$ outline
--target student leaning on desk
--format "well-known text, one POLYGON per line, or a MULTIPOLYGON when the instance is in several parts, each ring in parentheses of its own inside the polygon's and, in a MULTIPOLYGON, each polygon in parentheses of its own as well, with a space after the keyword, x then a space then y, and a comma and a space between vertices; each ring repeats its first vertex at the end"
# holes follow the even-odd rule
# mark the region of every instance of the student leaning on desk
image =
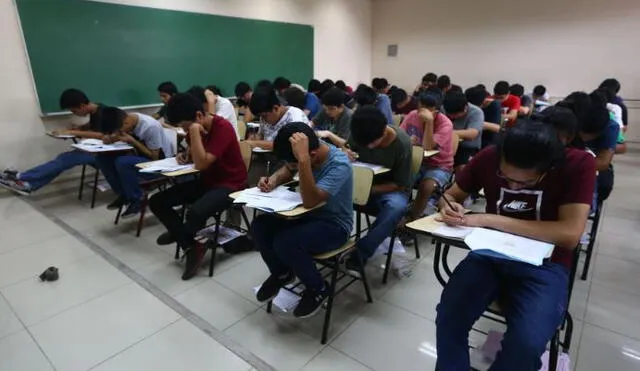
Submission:
POLYGON ((540 357, 563 318, 567 306, 569 273, 573 259, 573 252, 581 237, 589 212, 595 181, 595 160, 587 152, 571 148, 565 149, 555 129, 550 125, 534 122, 521 122, 504 133, 498 145, 489 147, 478 153, 456 177, 456 183, 443 195, 450 202, 440 201, 441 219, 449 225, 490 228, 555 244, 553 255, 540 266, 480 254, 472 252, 458 265, 444 289, 437 310, 437 370, 468 370, 470 366, 468 343, 468 335, 472 325, 495 299, 502 299, 505 304, 503 310, 508 323, 501 349, 490 370, 498 371, 533 371, 541 368, 540 357), (484 188, 487 201, 486 214, 465 214, 460 202, 484 188))
POLYGON ((289 123, 280 129, 274 141, 274 155, 287 164, 269 177, 260 179, 258 186, 263 192, 269 192, 279 185, 292 180, 294 172, 299 172, 300 188, 303 204, 307 208, 312 208, 324 202, 324 206, 299 219, 291 220, 281 218, 273 214, 262 214, 252 222, 252 236, 271 274, 262 285, 257 294, 257 301, 267 302, 275 297, 281 288, 298 277, 306 288, 298 305, 293 312, 294 316, 301 318, 309 317, 316 313, 328 297, 328 286, 316 268, 312 255, 319 254, 337 249, 347 242, 353 226, 352 206, 353 176, 350 162, 346 155, 337 148, 320 141, 312 129, 304 122, 289 123))

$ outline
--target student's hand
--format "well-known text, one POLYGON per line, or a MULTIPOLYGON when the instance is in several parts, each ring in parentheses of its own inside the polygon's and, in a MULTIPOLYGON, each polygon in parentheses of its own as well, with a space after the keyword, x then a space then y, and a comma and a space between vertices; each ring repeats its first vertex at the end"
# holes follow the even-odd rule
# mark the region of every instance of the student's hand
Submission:
POLYGON ((320 131, 316 131, 316 135, 320 138, 329 138, 331 133, 330 131, 326 130, 318 130, 320 131))
POLYGON ((132 144, 135 140, 130 134, 126 133, 121 133, 119 137, 118 136, 118 140, 129 144, 132 144))
POLYGON ((215 93, 208 89, 206 89, 204 93, 208 103, 211 103, 216 104, 217 100, 217 97, 215 93))
POLYGON ((309 144, 308 137, 304 133, 298 132, 292 135, 289 139, 292 147, 292 151, 297 160, 301 162, 309 159, 310 156, 309 151, 309 144))
POLYGON ((118 137, 118 136, 114 134, 110 134, 108 135, 104 135, 103 139, 103 143, 106 144, 111 144, 117 142, 119 138, 118 137))
POLYGON ((190 163, 190 161, 189 156, 187 152, 181 152, 176 156, 176 160, 178 164, 183 165, 190 163))
POLYGON ((193 123, 189 128, 189 133, 190 131, 191 136, 196 135, 202 135, 206 134, 206 131, 203 126, 197 123, 193 123))
POLYGON ((420 108, 418 111, 419 117, 424 121, 431 121, 431 123, 434 119, 433 113, 429 110, 425 108, 420 108))
POLYGON ((349 149, 344 149, 343 151, 348 157, 351 162, 355 162, 357 160, 358 156, 359 155, 355 152, 349 149))
POLYGON ((274 190, 276 186, 270 177, 261 177, 257 185, 260 191, 267 193, 272 191, 274 190))
POLYGON ((413 136, 410 137, 412 145, 417 145, 421 144, 419 142, 419 138, 415 136, 411 135, 413 136))
POLYGON ((440 203, 440 216, 436 220, 447 224, 453 226, 463 226, 467 225, 464 207, 460 204, 450 200, 451 206, 444 201, 440 203))

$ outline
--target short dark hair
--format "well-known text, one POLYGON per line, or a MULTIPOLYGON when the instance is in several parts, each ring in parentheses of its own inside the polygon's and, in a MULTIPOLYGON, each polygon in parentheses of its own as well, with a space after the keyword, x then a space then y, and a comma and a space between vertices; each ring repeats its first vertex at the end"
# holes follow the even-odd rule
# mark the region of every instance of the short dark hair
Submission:
POLYGON ((274 89, 279 90, 277 91, 288 89, 291 85, 291 84, 290 80, 289 80, 284 77, 278 77, 273 81, 273 85, 274 89))
POLYGON ((283 94, 285 99, 289 106, 296 107, 300 109, 304 109, 305 105, 306 97, 304 92, 298 88, 294 87, 290 87, 285 90, 283 94))
POLYGON ((321 100, 323 105, 328 106, 340 107, 344 104, 345 100, 345 94, 343 90, 337 87, 335 87, 330 89, 323 95, 321 100))
POLYGON ((437 110, 441 109, 442 101, 442 95, 437 93, 429 92, 423 92, 418 97, 418 103, 422 106, 426 108, 433 108, 437 110))
POLYGON ((330 79, 325 79, 321 84, 321 95, 322 95, 327 91, 335 86, 335 83, 330 79))
POLYGON ((422 77, 422 82, 425 83, 436 84, 438 77, 437 75, 431 72, 429 72, 422 77))
POLYGON ((617 95, 619 92, 621 88, 621 84, 620 83, 617 79, 613 78, 607 78, 601 83, 599 87, 602 87, 610 89, 617 95))
POLYGON ((273 151, 276 157, 281 160, 287 162, 298 162, 293 152, 289 139, 296 133, 302 133, 306 135, 308 139, 310 152, 319 148, 320 142, 313 129, 307 124, 300 122, 293 122, 287 124, 279 130, 274 140, 273 147, 273 151))
POLYGON ((311 79, 308 84, 307 91, 312 92, 318 92, 322 90, 322 85, 320 81, 316 79, 311 79))
POLYGON ((64 90, 59 99, 60 108, 64 110, 72 109, 77 108, 84 104, 89 104, 90 102, 88 98, 85 93, 78 89, 70 89, 64 90))
POLYGON ((335 86, 343 90, 347 89, 346 88, 346 84, 343 80, 339 80, 335 82, 335 86))
POLYGON ((192 121, 196 119, 196 112, 203 112, 202 102, 191 94, 187 93, 179 93, 173 96, 172 96, 167 104, 167 121, 173 124, 177 124, 184 121, 192 121))
POLYGON ((577 135, 578 129, 578 121, 571 109, 560 106, 553 106, 546 109, 538 115, 538 120, 543 123, 550 125, 559 133, 565 133, 574 139, 577 135))
POLYGON ((522 97, 524 94, 525 89, 523 85, 519 84, 513 84, 515 85, 511 85, 509 89, 510 94, 512 94, 518 97, 522 97))
POLYGON ((275 106, 281 105, 279 100, 273 89, 268 89, 262 88, 256 90, 253 94, 249 105, 250 111, 254 114, 259 114, 269 112, 273 110, 275 106))
POLYGON ((461 92, 462 94, 463 90, 462 87, 459 85, 453 84, 451 85, 450 86, 449 91, 454 91, 461 92))
POLYGON ((444 95, 443 106, 447 114, 454 114, 459 113, 464 111, 467 106, 468 101, 464 93, 456 91, 449 91, 444 95))
POLYGON ((397 89, 391 93, 391 104, 392 108, 396 108, 399 104, 406 100, 408 96, 407 92, 403 89, 397 89))
POLYGON ((596 91, 590 94, 589 96, 591 103, 591 107, 579 131, 589 134, 598 134, 603 133, 610 120, 609 112, 606 106, 606 98, 600 92, 596 91))
POLYGON ((353 113, 351 121, 351 137, 356 144, 363 146, 367 146, 382 137, 387 126, 387 121, 383 113, 377 108, 374 106, 368 105, 359 108, 353 113))
POLYGON ((440 76, 439 76, 436 83, 437 87, 441 89, 442 90, 444 90, 451 86, 451 80, 449 76, 447 75, 442 75, 440 76))
POLYGON ((360 84, 357 88, 354 94, 354 99, 355 97, 356 103, 360 106, 371 105, 375 104, 378 95, 377 94, 374 89, 364 84, 360 84))
POLYGON ((582 130, 581 129, 591 108, 591 100, 589 96, 584 92, 579 91, 575 91, 570 94, 561 101, 556 104, 556 106, 567 108, 571 110, 574 114, 577 120, 578 130, 582 130))
POLYGON ((389 84, 387 79, 383 78, 374 78, 372 81, 372 86, 376 91, 380 91, 388 87, 389 84))
POLYGON ((207 103, 206 94, 205 95, 205 90, 206 89, 201 86, 195 85, 190 88, 186 93, 190 95, 200 102, 201 106, 207 103))
POLYGON ((212 91, 215 95, 220 96, 222 96, 222 92, 219 88, 218 86, 212 84, 206 86, 206 89, 212 91))
POLYGON ((520 120, 511 128, 502 135, 498 143, 498 150, 502 159, 507 163, 520 169, 535 170, 539 172, 544 172, 549 170, 562 164, 565 156, 564 147, 558 136, 557 131, 550 125, 546 125, 539 122, 528 120, 520 120))
POLYGON ((615 92, 610 89, 603 87, 599 87, 596 91, 600 93, 605 99, 607 103, 614 103, 615 97, 616 96, 615 92))
POLYGON ((124 121, 127 116, 127 113, 121 109, 116 107, 104 107, 101 111, 101 116, 102 132, 107 134, 112 133, 117 131, 121 128, 124 121))
POLYGON ((465 94, 466 97, 468 102, 472 104, 480 107, 483 104, 486 97, 486 91, 482 87, 477 86, 466 89, 465 94))
POLYGON ((541 85, 536 85, 533 90, 533 94, 536 96, 543 96, 545 95, 547 90, 545 86, 541 85))
POLYGON ((510 87, 508 82, 506 81, 498 81, 495 85, 493 91, 495 95, 505 95, 509 94, 509 89, 510 87))
POLYGON ((262 79, 255 85, 255 89, 253 90, 266 89, 273 89, 273 85, 270 81, 266 79, 262 79))
POLYGON ((246 94, 252 91, 252 90, 249 84, 245 82, 240 82, 236 84, 234 91, 237 98, 241 98, 242 97, 246 94))
POLYGON ((173 82, 168 81, 160 83, 157 89, 159 91, 158 92, 167 94, 172 95, 177 94, 178 90, 176 86, 173 82))

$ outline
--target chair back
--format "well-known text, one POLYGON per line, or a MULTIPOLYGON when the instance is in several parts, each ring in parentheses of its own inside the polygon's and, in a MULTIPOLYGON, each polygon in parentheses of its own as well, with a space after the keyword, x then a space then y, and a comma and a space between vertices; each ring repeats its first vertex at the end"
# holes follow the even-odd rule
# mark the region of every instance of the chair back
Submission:
POLYGON ((167 138, 169 139, 175 157, 176 153, 177 155, 178 147, 178 134, 176 130, 171 128, 163 128, 164 133, 167 138))
POLYGON ((414 146, 412 147, 412 151, 411 170, 412 178, 416 179, 415 178, 420 170, 424 157, 424 148, 421 146, 414 146))
POLYGON ((247 171, 249 170, 251 164, 252 154, 252 149, 250 145, 246 142, 244 141, 239 142, 239 143, 241 154, 245 164, 247 171))
POLYGON ((457 152, 460 143, 460 139, 458 135, 454 132, 452 134, 452 152, 454 156, 457 152))
POLYGON ((393 124, 395 127, 399 127, 402 121, 404 116, 400 114, 396 114, 392 116, 393 120, 393 124))
POLYGON ((353 166, 353 197, 352 195, 354 205, 363 206, 367 204, 370 195, 373 182, 374 174, 372 169, 360 166, 353 166))
POLYGON ((240 140, 244 140, 246 137, 247 126, 245 122, 242 120, 238 120, 237 123, 238 135, 240 139, 240 140))

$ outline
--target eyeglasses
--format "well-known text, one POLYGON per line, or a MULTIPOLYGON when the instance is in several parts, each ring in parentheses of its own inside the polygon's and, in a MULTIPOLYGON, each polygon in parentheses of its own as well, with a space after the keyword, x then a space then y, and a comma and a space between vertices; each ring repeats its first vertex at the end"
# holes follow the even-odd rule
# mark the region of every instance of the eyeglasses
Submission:
POLYGON ((539 184, 546 175, 547 171, 543 172, 540 176, 535 179, 526 181, 516 180, 508 177, 502 173, 500 169, 499 168, 496 172, 496 176, 508 182, 517 184, 526 187, 531 187, 536 185, 539 184))

